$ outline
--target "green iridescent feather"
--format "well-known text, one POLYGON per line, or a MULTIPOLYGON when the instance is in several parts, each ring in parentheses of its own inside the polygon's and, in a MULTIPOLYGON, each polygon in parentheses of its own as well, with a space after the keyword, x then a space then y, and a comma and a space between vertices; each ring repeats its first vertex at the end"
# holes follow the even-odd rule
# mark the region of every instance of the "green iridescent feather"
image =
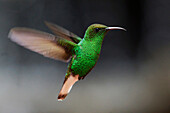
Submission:
POLYGON ((83 39, 78 44, 73 50, 75 51, 75 55, 72 59, 69 67, 70 67, 69 71, 66 73, 66 77, 69 76, 70 71, 75 75, 79 74, 80 77, 83 77, 87 75, 90 70, 94 67, 99 57, 103 40, 106 33, 105 28, 108 27, 103 25, 97 24, 92 24, 87 30, 83 39), (96 34, 96 29, 95 31, 96 26, 98 28, 102 28, 100 29, 101 31, 97 33, 96 34))

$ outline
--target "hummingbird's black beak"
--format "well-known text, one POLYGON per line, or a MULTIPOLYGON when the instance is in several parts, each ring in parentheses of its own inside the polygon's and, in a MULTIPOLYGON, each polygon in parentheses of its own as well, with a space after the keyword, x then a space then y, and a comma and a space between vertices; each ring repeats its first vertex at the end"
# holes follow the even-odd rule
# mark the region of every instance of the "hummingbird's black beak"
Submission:
POLYGON ((126 31, 127 30, 121 27, 107 27, 106 30, 122 30, 126 31))

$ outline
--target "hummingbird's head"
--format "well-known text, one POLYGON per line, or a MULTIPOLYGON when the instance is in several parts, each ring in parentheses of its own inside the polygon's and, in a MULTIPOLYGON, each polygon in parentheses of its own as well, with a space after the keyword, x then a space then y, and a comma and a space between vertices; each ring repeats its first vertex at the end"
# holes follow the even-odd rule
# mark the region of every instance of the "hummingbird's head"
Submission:
POLYGON ((96 38, 94 37, 98 38, 102 38, 103 39, 106 34, 109 30, 115 30, 118 29, 127 31, 123 28, 119 27, 109 27, 105 25, 99 24, 94 24, 90 25, 87 29, 85 34, 85 38, 89 39, 96 38))

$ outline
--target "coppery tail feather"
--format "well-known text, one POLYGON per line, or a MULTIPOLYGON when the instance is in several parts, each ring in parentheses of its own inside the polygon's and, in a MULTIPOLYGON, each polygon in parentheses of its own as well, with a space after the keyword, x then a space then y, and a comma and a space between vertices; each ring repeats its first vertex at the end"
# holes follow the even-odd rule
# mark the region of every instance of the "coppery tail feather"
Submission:
POLYGON ((76 82, 79 80, 79 75, 73 75, 75 76, 71 75, 67 78, 65 78, 63 85, 58 96, 58 101, 60 101, 64 100, 66 96, 67 96, 70 91, 72 87, 75 83, 76 82))

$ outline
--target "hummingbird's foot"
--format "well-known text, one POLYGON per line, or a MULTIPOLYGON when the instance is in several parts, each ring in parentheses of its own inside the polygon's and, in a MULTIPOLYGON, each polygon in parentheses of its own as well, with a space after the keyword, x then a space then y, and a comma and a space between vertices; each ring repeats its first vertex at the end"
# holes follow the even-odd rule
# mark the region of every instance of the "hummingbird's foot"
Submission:
POLYGON ((81 80, 83 80, 85 77, 86 76, 80 77, 80 75, 78 79, 81 80))

